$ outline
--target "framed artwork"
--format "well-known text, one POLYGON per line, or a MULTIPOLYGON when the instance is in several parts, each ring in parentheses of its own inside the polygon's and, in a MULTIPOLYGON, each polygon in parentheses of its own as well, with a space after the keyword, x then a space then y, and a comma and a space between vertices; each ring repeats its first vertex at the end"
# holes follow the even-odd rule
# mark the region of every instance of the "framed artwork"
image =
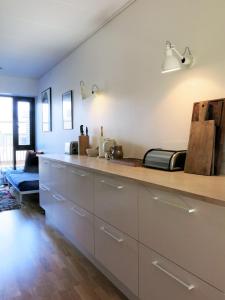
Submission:
POLYGON ((52 131, 52 101, 51 97, 52 95, 51 88, 49 88, 47 89, 41 93, 42 111, 42 128, 43 132, 48 132, 52 131))
POLYGON ((62 100, 63 118, 63 129, 65 130, 69 130, 73 129, 73 94, 72 90, 65 92, 62 96, 62 100))

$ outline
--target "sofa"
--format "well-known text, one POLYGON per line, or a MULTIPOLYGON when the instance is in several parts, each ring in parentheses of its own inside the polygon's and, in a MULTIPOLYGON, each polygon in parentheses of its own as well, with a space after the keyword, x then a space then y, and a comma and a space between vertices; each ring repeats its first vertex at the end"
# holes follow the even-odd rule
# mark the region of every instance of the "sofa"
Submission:
POLYGON ((13 187, 17 192, 19 196, 19 202, 22 202, 22 199, 23 195, 39 193, 39 180, 38 159, 37 152, 32 151, 28 150, 26 154, 25 163, 24 168, 20 169, 12 170, 6 170, 4 173, 4 177, 9 186, 13 186, 13 187))

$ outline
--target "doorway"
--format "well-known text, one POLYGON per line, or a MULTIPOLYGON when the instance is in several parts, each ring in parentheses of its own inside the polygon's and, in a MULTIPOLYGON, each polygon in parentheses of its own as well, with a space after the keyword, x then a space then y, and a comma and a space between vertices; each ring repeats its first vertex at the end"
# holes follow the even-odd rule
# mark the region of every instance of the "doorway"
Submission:
POLYGON ((35 110, 35 102, 34 98, 20 97, 16 97, 0 96, 0 168, 13 168, 15 169, 24 165, 25 160, 26 150, 34 150, 35 146, 35 110))

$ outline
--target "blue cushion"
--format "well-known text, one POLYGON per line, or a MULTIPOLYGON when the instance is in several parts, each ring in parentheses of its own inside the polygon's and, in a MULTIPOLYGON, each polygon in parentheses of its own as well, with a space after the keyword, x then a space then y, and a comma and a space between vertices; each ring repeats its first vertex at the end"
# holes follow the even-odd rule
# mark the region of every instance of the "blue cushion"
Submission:
POLYGON ((39 174, 37 173, 31 173, 25 172, 22 170, 12 170, 5 173, 6 178, 10 184, 14 186, 21 191, 28 191, 39 190, 39 174))

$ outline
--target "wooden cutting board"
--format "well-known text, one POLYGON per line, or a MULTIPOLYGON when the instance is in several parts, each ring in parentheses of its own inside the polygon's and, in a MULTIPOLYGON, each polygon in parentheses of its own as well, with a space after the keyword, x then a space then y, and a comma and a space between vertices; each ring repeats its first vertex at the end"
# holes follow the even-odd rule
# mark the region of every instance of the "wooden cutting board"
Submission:
POLYGON ((223 102, 222 111, 221 122, 219 128, 218 126, 216 141, 216 162, 215 160, 216 166, 216 175, 222 174, 221 173, 221 171, 222 163, 224 159, 224 153, 225 135, 225 101, 223 102))
MULTIPOLYGON (((215 144, 215 162, 214 167, 215 165, 214 171, 216 172, 213 174, 217 175, 221 174, 221 170, 223 158, 224 149, 225 137, 225 98, 220 98, 222 99, 209 100, 208 103, 208 115, 206 120, 215 120, 216 129, 215 144)), ((200 102, 195 102, 193 108, 192 121, 199 121, 199 110, 200 102)))
POLYGON ((188 173, 203 175, 212 175, 212 168, 214 164, 213 159, 214 159, 215 137, 216 129, 215 124, 215 120, 204 121, 207 117, 208 109, 208 102, 200 102, 199 109, 199 121, 192 122, 191 127, 188 148, 187 156, 185 164, 185 172, 188 173))
POLYGON ((135 158, 124 158, 119 160, 117 159, 111 159, 110 162, 124 165, 136 167, 141 167, 143 163, 143 160, 135 158))

